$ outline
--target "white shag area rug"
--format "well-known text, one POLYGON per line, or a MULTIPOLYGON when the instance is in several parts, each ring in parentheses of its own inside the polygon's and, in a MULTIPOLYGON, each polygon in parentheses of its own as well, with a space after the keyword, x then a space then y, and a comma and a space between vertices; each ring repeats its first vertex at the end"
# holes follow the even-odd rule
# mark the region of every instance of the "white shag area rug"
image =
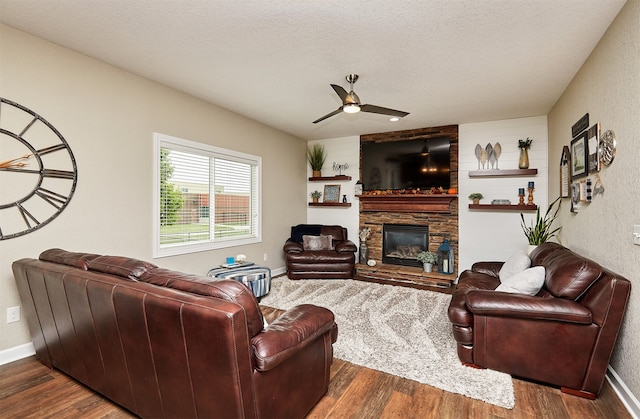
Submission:
POLYGON ((334 347, 334 355, 338 358, 358 365, 417 381, 447 391, 460 394, 502 407, 512 409, 515 403, 512 378, 507 374, 487 369, 483 370, 462 365, 457 355, 456 344, 447 315, 447 309, 451 295, 399 286, 385 285, 354 280, 291 280, 286 277, 273 278, 270 293, 262 298, 260 304, 284 310, 305 303, 326 307, 334 313, 338 327, 338 339, 334 347))

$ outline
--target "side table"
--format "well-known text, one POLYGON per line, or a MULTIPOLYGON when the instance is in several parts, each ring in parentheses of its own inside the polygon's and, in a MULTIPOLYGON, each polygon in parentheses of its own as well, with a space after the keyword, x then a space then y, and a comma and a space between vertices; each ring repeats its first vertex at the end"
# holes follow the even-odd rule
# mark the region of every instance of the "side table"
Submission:
POLYGON ((231 279, 240 282, 249 287, 259 302, 261 297, 265 295, 270 291, 271 281, 271 273, 270 268, 263 266, 259 266, 252 263, 245 263, 238 265, 234 265, 230 267, 226 267, 222 266, 210 269, 206 276, 224 279, 231 279))

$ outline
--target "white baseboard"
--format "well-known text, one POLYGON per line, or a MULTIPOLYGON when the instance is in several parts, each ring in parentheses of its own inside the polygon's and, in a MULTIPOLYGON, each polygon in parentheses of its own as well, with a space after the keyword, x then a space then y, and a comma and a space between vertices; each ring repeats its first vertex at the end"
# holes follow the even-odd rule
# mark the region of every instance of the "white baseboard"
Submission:
POLYGON ((272 277, 278 276, 279 275, 286 274, 286 267, 280 267, 271 270, 272 277))
POLYGON ((634 394, 630 390, 611 366, 609 364, 606 378, 609 382, 621 401, 634 419, 640 419, 640 403, 634 394))
POLYGON ((0 351, 0 365, 2 365, 22 359, 30 356, 35 355, 35 350, 32 342, 28 343, 4 350, 0 351))

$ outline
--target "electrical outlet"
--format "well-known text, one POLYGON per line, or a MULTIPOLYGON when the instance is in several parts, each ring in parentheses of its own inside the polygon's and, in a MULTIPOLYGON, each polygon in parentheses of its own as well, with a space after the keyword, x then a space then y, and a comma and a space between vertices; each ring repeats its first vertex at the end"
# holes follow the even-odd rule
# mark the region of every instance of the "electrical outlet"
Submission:
POLYGON ((640 245, 640 225, 634 225, 633 238, 633 243, 636 245, 640 245))
POLYGON ((20 321, 20 306, 14 306, 16 307, 11 307, 7 308, 7 323, 11 323, 20 321))
POLYGON ((263 258, 264 261, 267 261, 268 259, 268 254, 266 253, 264 253, 263 258))

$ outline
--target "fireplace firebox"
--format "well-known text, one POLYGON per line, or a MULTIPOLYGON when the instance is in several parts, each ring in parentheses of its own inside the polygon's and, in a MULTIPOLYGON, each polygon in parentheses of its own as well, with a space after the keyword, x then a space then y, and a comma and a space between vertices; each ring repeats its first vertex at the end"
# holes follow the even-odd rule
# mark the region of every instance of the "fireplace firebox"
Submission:
POLYGON ((428 241, 429 231, 428 226, 423 225, 389 224, 383 224, 382 263, 389 264, 422 267, 422 263, 415 258, 420 252, 428 250, 428 241))

